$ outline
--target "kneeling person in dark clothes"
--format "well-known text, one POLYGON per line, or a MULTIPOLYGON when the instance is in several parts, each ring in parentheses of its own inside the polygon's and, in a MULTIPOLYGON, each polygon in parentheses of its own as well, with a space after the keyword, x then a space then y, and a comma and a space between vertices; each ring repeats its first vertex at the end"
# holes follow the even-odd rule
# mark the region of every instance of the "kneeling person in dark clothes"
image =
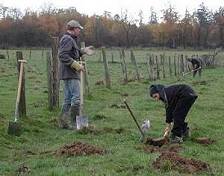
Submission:
POLYGON ((150 96, 156 100, 160 100, 165 103, 166 115, 166 123, 167 123, 164 134, 169 134, 171 130, 171 135, 170 142, 173 143, 181 143, 183 142, 183 138, 187 137, 189 134, 189 129, 188 125, 185 121, 187 114, 197 98, 197 96, 193 89, 190 86, 182 84, 176 85, 166 86, 158 84, 154 85, 149 86, 150 96), (173 129, 172 126, 172 121, 173 123, 173 129))

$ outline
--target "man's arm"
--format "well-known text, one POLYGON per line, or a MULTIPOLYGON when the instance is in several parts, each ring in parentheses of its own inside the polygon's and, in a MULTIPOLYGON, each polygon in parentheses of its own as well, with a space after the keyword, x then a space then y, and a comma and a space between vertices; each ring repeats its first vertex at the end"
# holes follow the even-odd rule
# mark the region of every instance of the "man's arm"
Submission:
POLYGON ((60 41, 59 50, 59 54, 58 52, 59 58, 59 60, 66 65, 69 66, 73 63, 74 59, 72 58, 71 57, 69 54, 71 52, 73 44, 70 38, 65 37, 60 41))

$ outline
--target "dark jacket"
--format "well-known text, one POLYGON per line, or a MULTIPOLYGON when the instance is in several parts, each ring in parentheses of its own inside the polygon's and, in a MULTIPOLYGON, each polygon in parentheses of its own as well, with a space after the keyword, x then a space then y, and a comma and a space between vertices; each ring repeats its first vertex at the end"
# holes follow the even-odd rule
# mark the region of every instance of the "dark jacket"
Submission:
POLYGON ((192 63, 194 69, 196 69, 202 66, 202 62, 201 59, 197 58, 191 58, 190 62, 192 63))
POLYGON ((173 113, 175 109, 178 102, 179 101, 183 101, 187 99, 196 99, 197 97, 196 93, 194 91, 190 86, 182 84, 178 84, 180 85, 173 85, 165 87, 159 92, 160 96, 160 99, 165 103, 166 111, 166 121, 167 123, 171 123, 173 120, 173 113))
POLYGON ((59 77, 61 80, 70 79, 80 79, 80 75, 79 72, 76 71, 70 67, 72 63, 74 60, 79 61, 82 54, 80 49, 77 44, 77 39, 78 38, 74 37, 68 33, 65 33, 60 40, 59 44, 58 55, 60 63, 59 64, 59 77))

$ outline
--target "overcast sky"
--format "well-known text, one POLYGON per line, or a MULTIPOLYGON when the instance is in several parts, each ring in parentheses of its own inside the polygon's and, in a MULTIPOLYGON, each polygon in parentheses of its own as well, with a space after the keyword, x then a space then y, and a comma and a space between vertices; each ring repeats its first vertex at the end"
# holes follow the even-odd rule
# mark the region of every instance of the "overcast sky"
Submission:
MULTIPOLYGON (((198 8, 200 3, 204 2, 206 6, 210 9, 217 10, 220 6, 224 6, 224 0, 0 0, 0 5, 19 8, 22 11, 27 8, 29 8, 32 10, 37 10, 47 4, 51 4, 57 8, 62 8, 75 7, 78 12, 88 15, 94 15, 92 14, 102 15, 104 11, 109 11, 112 15, 116 14, 121 14, 121 11, 127 10, 129 15, 137 18, 137 14, 141 9, 143 12, 144 18, 149 18, 150 12, 150 6, 160 15, 161 10, 167 8, 171 4, 182 16, 184 13, 186 8, 191 12, 198 8)), ((143 20, 149 20, 145 19, 143 20)))

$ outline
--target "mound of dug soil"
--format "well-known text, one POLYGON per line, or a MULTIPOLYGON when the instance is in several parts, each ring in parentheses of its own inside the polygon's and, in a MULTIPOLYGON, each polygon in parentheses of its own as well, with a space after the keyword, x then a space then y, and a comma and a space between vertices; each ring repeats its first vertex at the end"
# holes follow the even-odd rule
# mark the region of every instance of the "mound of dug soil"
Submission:
POLYGON ((205 137, 198 137, 200 138, 196 138, 195 141, 196 142, 200 144, 207 145, 213 144, 215 141, 209 138, 205 137))
POLYGON ((191 159, 180 157, 177 153, 173 152, 164 152, 153 162, 153 166, 157 169, 168 170, 177 170, 181 172, 189 173, 193 173, 201 171, 209 171, 210 169, 209 165, 208 164, 204 162, 199 160, 191 159))
POLYGON ((103 155, 105 152, 106 151, 102 149, 92 145, 80 142, 74 142, 74 143, 70 145, 66 145, 55 151, 56 155, 62 156, 61 155, 69 156, 73 156, 90 155, 94 154, 103 155))

